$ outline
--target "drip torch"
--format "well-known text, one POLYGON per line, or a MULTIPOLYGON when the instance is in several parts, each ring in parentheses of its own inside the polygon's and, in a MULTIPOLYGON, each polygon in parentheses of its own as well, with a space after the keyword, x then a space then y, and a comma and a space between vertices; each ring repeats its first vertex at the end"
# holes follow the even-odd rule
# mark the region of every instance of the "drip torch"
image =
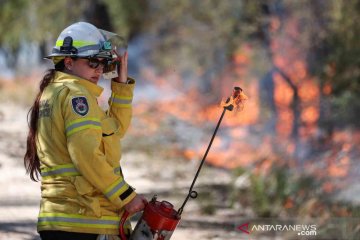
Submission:
MULTIPOLYGON (((220 117, 210 141, 193 180, 188 193, 181 207, 176 211, 171 203, 167 201, 158 201, 156 195, 152 199, 146 206, 140 219, 137 223, 134 230, 128 240, 169 240, 180 220, 185 206, 189 199, 190 198, 196 198, 198 194, 193 188, 210 149, 212 144, 226 111, 233 111, 235 107, 238 111, 242 106, 243 101, 247 99, 246 95, 242 91, 241 87, 234 87, 232 95, 226 101, 222 101, 221 106, 223 107, 223 111, 220 117)), ((120 220, 119 233, 121 240, 127 240, 127 239, 124 233, 124 224, 129 214, 128 212, 125 212, 120 220)))

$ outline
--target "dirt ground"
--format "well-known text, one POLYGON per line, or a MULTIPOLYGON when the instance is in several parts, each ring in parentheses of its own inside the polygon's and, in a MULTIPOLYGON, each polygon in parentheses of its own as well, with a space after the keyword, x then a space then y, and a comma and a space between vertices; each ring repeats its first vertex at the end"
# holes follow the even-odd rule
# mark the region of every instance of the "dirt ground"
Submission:
MULTIPOLYGON (((27 125, 26 121, 27 109, 18 106, 11 103, 1 103, 0 108, 0 240, 10 239, 15 240, 35 240, 39 238, 36 232, 36 225, 40 192, 40 184, 31 181, 25 173, 22 161, 25 149, 25 142, 27 130, 27 125)), ((168 162, 164 159, 150 158, 146 154, 138 152, 130 152, 123 155, 124 167, 124 173, 129 183, 136 188, 138 193, 143 193, 149 200, 153 194, 158 194, 158 200, 168 200, 176 206, 180 206, 186 194, 186 190, 190 184, 199 162, 168 162)), ((196 240, 249 239, 245 235, 236 230, 237 218, 231 209, 223 209, 210 216, 201 214, 198 203, 201 199, 190 200, 184 211, 181 222, 173 235, 171 240, 198 239, 196 240)), ((227 184, 230 180, 229 173, 223 170, 206 167, 198 181, 199 185, 211 187, 215 179, 217 183, 221 182, 227 184)))

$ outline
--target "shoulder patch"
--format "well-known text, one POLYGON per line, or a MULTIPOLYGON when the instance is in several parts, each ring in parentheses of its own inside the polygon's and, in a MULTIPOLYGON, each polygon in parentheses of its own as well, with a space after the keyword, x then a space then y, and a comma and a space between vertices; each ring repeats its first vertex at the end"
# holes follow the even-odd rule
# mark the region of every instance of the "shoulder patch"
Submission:
POLYGON ((81 116, 85 116, 88 112, 89 110, 89 106, 86 97, 82 96, 76 96, 78 97, 73 97, 71 101, 72 104, 72 108, 75 113, 81 116))

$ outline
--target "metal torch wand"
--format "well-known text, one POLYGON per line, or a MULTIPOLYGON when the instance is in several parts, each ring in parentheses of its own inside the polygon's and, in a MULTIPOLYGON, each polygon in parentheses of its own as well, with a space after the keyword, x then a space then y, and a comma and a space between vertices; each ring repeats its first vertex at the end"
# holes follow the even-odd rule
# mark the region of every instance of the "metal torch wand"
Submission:
POLYGON ((190 197, 192 198, 196 198, 198 194, 197 192, 193 190, 193 188, 200 172, 203 165, 205 161, 212 144, 226 111, 227 110, 232 111, 234 108, 234 100, 238 99, 242 90, 240 87, 234 87, 233 93, 232 96, 227 99, 223 107, 223 110, 215 129, 208 146, 202 159, 194 178, 191 185, 189 189, 189 191, 182 205, 177 212, 180 217, 186 204, 190 197))

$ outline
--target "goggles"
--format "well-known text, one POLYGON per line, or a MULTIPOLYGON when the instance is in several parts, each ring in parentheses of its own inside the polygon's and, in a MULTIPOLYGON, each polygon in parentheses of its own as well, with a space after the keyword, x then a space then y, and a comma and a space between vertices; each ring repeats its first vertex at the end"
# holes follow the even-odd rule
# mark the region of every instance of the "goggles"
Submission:
POLYGON ((103 68, 104 68, 108 65, 110 61, 108 59, 104 59, 100 60, 98 58, 88 57, 86 58, 82 58, 80 59, 84 59, 88 60, 88 66, 93 69, 97 69, 99 66, 103 68))

